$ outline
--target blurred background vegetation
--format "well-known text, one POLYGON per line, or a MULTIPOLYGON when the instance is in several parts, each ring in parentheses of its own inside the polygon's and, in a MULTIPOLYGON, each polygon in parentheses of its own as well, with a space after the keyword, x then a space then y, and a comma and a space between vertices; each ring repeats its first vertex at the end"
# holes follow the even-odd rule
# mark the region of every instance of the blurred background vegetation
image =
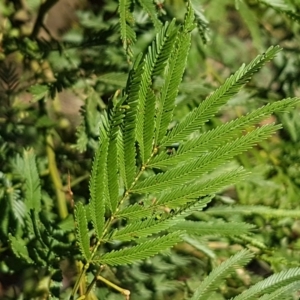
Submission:
MULTIPOLYGON (((42 268, 24 269, 10 249, 7 236, 24 230, 24 212, 22 182, 16 167, 16 160, 25 148, 34 148, 42 181, 44 218, 50 222, 60 224, 72 210, 72 200, 87 202, 89 177, 94 150, 97 146, 99 117, 114 93, 125 85, 128 72, 136 55, 147 48, 155 34, 155 21, 142 5, 145 1, 132 3, 133 26, 137 41, 125 50, 120 35, 118 1, 72 0, 18 0, 10 1, 0 0, 0 100, 0 295, 1 299, 27 299, 39 282, 42 291, 42 268)), ((210 210, 192 215, 195 219, 209 221, 212 215, 228 220, 244 220, 257 226, 253 239, 206 237, 193 240, 194 247, 182 243, 168 254, 129 267, 120 267, 105 275, 111 280, 132 290, 132 299, 183 299, 213 267, 243 246, 255 249, 258 258, 245 269, 241 269, 219 288, 220 292, 215 299, 226 299, 239 293, 243 288, 277 271, 293 266, 300 266, 300 217, 299 200, 300 178, 300 121, 299 108, 290 113, 273 116, 264 122, 283 122, 284 128, 276 136, 247 153, 237 158, 236 164, 241 164, 253 172, 251 178, 217 195, 210 210), (267 206, 270 210, 262 210, 260 206, 267 206), (235 211, 234 204, 240 204, 235 211), (224 204, 234 205, 224 208, 224 204)), ((248 62, 271 45, 280 45, 284 50, 247 84, 246 88, 229 102, 208 126, 212 127, 270 102, 289 97, 300 96, 300 4, 298 0, 192 0, 193 5, 198 14, 198 31, 194 31, 192 45, 174 116, 178 121, 190 110, 197 105, 243 63, 248 62)), ((154 0, 157 13, 162 22, 173 19, 182 20, 186 3, 182 0, 154 0)), ((64 281, 58 280, 57 286, 67 288, 74 272, 68 261, 61 264, 64 281)), ((124 299, 120 295, 112 293, 101 283, 96 291, 98 299, 124 299)))

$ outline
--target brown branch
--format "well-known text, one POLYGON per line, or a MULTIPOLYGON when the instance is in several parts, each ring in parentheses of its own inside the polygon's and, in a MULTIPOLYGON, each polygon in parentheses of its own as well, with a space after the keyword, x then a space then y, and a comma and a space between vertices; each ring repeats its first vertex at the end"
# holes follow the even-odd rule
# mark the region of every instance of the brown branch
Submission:
POLYGON ((38 34, 41 27, 43 27, 43 24, 45 16, 47 13, 59 0, 46 0, 40 7, 38 13, 37 19, 36 20, 31 34, 31 38, 36 38, 38 34))

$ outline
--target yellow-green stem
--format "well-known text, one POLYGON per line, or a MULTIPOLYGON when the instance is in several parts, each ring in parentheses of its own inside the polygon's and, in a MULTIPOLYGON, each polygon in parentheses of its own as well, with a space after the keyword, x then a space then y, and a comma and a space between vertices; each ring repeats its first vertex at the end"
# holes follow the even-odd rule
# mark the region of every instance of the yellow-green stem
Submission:
POLYGON ((106 279, 100 275, 98 275, 97 278, 97 280, 99 280, 103 282, 107 285, 121 293, 121 294, 127 296, 125 297, 129 298, 130 292, 131 291, 122 288, 118 286, 106 279))
POLYGON ((63 190, 63 186, 61 181, 60 174, 58 170, 56 162, 56 158, 54 150, 54 145, 52 137, 50 133, 49 133, 46 138, 47 148, 46 146, 49 167, 49 171, 52 182, 53 182, 56 194, 57 204, 58 213, 60 218, 64 219, 68 216, 68 212, 65 194, 63 190))

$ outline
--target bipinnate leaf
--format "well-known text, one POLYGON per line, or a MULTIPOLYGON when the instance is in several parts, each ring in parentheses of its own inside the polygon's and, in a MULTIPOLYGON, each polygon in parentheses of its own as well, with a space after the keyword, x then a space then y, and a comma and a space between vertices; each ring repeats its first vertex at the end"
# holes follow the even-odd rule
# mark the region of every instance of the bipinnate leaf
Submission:
POLYGON ((26 262, 30 264, 34 264, 34 262, 29 256, 27 246, 24 240, 20 238, 17 238, 9 234, 9 239, 11 248, 14 253, 17 257, 22 259, 26 261, 26 262))
POLYGON ((119 265, 130 264, 140 260, 142 260, 155 255, 163 251, 168 249, 173 246, 177 243, 181 241, 181 236, 183 232, 179 231, 153 239, 150 239, 147 241, 132 247, 123 249, 122 250, 114 251, 107 253, 101 256, 96 256, 92 262, 98 264, 107 264, 112 266, 119 265))
POLYGON ((245 300, 256 299, 260 296, 266 294, 272 293, 278 289, 300 280, 300 267, 295 267, 297 268, 292 268, 276 273, 265 279, 257 283, 236 297, 232 298, 232 300, 245 300))
POLYGON ((219 108, 223 105, 233 96, 250 80, 254 73, 258 72, 264 64, 274 58, 275 56, 280 50, 279 46, 274 47, 272 46, 264 53, 258 56, 246 66, 244 65, 236 72, 226 80, 224 84, 219 87, 216 91, 209 96, 196 108, 189 113, 184 119, 184 120, 174 127, 165 137, 159 146, 167 146, 185 139, 188 135, 197 130, 206 122, 215 115, 219 108))
POLYGON ((181 230, 185 231, 188 235, 209 235, 228 236, 232 236, 245 234, 249 234, 254 227, 254 225, 249 224, 241 222, 201 222, 184 220, 184 221, 179 222, 173 226, 172 226, 171 230, 173 231, 181 230))
POLYGON ((205 300, 210 299, 211 294, 216 290, 217 290, 220 285, 225 279, 228 276, 234 272, 236 268, 246 265, 252 259, 254 255, 248 250, 242 250, 234 255, 217 267, 213 269, 213 271, 204 279, 200 285, 196 290, 191 300, 205 300))
POLYGON ((88 225, 85 208, 82 203, 79 202, 76 206, 75 208, 75 212, 74 217, 75 215, 76 231, 76 239, 79 246, 81 252, 85 259, 87 260, 91 257, 90 246, 90 241, 88 229, 88 225))

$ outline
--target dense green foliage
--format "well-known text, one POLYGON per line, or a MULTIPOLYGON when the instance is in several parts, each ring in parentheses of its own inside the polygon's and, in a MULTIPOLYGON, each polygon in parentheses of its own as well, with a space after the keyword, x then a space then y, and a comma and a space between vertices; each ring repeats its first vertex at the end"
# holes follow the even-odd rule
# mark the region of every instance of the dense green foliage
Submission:
POLYGON ((231 0, 201 1, 178 1, 123 0, 81 4, 64 34, 51 28, 45 16, 56 9, 57 1, 47 0, 41 4, 31 0, 25 4, 20 1, 0 3, 1 18, 0 91, 2 104, 0 108, 1 169, 0 218, 0 297, 6 299, 129 299, 294 299, 300 283, 299 252, 299 146, 299 77, 297 47, 299 35, 300 8, 296 1, 235 1, 231 0), (78 116, 77 102, 82 105, 78 116))

